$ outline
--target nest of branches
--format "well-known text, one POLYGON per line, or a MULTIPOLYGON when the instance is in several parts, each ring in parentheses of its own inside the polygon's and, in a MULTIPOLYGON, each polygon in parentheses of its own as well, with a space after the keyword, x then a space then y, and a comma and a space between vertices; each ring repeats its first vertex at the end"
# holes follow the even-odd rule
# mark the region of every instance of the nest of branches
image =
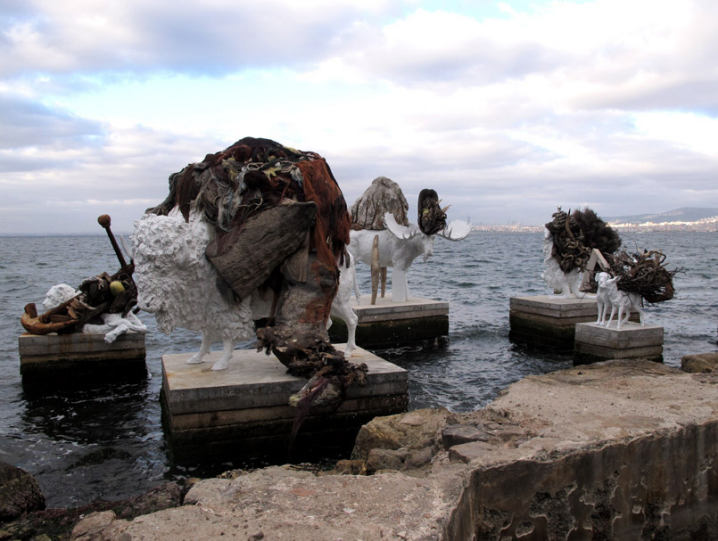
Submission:
POLYGON ((631 293, 636 293, 649 303, 653 304, 669 300, 674 297, 675 291, 673 284, 673 277, 679 270, 668 271, 664 266, 666 255, 659 251, 648 251, 638 254, 629 254, 623 251, 616 254, 608 254, 606 258, 610 266, 610 274, 620 277, 617 283, 618 289, 631 293))
POLYGON ((600 219, 594 211, 588 208, 567 213, 559 208, 552 216, 553 220, 545 225, 546 229, 551 233, 553 240, 553 257, 557 260, 562 271, 567 273, 576 268, 584 270, 594 247, 606 255, 617 251, 621 244, 621 240, 617 232, 600 219))

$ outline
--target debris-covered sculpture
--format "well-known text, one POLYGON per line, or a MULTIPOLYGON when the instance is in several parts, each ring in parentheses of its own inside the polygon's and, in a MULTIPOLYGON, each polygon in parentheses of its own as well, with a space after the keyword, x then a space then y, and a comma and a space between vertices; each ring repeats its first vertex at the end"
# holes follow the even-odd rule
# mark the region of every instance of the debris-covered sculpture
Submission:
POLYGON ((544 257, 545 269, 542 276, 547 285, 558 295, 569 298, 580 297, 581 272, 585 271, 594 249, 605 255, 614 253, 620 247, 621 241, 618 233, 597 216, 595 212, 588 208, 567 213, 559 208, 553 215, 553 220, 545 225, 544 257))
POLYGON ((104 334, 106 343, 112 343, 122 334, 129 332, 146 332, 146 328, 132 311, 137 303, 137 289, 133 279, 134 262, 127 263, 111 231, 111 218, 107 215, 102 215, 97 219, 101 226, 106 230, 121 266, 119 271, 112 275, 105 273, 84 280, 77 289, 66 284, 59 284, 51 287, 47 293, 43 306, 46 311, 42 314, 38 314, 35 303, 27 304, 20 321, 29 334, 43 335, 51 333, 66 334, 77 332, 97 334, 104 334))
POLYGON ((316 153, 296 150, 267 139, 244 138, 222 151, 207 155, 202 162, 191 164, 169 177, 169 194, 164 202, 148 211, 136 224, 133 238, 140 306, 157 314, 158 327, 165 333, 178 326, 203 332, 202 349, 190 361, 199 363, 213 340, 220 339, 225 343, 222 359, 212 369, 226 369, 236 340, 252 338, 253 322, 265 316, 266 326, 257 327, 258 348, 274 353, 291 374, 304 377, 319 376, 324 387, 330 378, 340 378, 339 387, 364 378, 366 367, 350 364, 329 342, 326 328, 349 238, 350 223, 343 195, 325 160, 316 153), (258 314, 257 306, 263 298, 269 306, 268 314, 258 314))
POLYGON ((446 220, 446 208, 441 208, 437 192, 426 188, 420 192, 418 200, 418 224, 410 224, 407 218, 408 204, 398 184, 385 177, 378 177, 350 209, 352 220, 351 242, 348 248, 355 259, 372 267, 372 305, 375 301, 380 273, 381 279, 382 298, 384 296, 387 267, 392 267, 392 301, 405 302, 409 297, 407 271, 415 259, 423 254, 425 262, 431 254, 436 234, 454 242, 465 238, 471 230, 471 224, 461 220, 452 221, 447 227, 446 220))

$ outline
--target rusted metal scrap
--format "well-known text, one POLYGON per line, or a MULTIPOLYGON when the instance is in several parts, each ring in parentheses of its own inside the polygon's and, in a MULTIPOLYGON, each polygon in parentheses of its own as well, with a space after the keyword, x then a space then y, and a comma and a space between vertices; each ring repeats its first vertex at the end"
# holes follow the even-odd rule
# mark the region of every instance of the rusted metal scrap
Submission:
POLYGON ((110 229, 111 221, 109 215, 102 215, 97 219, 101 226, 106 230, 121 266, 117 273, 110 275, 105 272, 101 274, 83 281, 78 288, 79 292, 72 298, 58 306, 40 315, 34 302, 25 306, 21 319, 21 323, 27 332, 36 335, 43 335, 51 333, 65 334, 77 331, 85 324, 106 313, 120 314, 124 317, 137 305, 137 289, 132 276, 134 265, 132 261, 128 264, 124 258, 110 229))

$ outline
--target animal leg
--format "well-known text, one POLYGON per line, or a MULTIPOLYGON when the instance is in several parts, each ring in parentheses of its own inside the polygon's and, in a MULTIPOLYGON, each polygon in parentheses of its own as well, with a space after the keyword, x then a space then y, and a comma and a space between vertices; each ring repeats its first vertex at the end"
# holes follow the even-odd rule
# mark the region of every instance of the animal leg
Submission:
POLYGON ((372 289, 371 294, 371 306, 376 304, 377 291, 378 289, 380 270, 381 268, 379 264, 379 253, 378 248, 379 236, 375 235, 372 246, 371 269, 371 285, 372 289))
POLYGON ((222 354, 220 358, 212 367, 212 371, 217 371, 224 370, 228 368, 228 362, 231 358, 233 354, 234 348, 234 341, 228 337, 223 340, 223 350, 222 354))
POLYGON ((202 331, 202 341, 201 346, 199 352, 194 355, 185 362, 188 364, 200 364, 204 362, 203 357, 209 353, 210 349, 211 341, 207 332, 208 331, 202 331))
POLYGON ((358 322, 358 317, 352 309, 347 299, 340 299, 337 297, 333 303, 331 312, 342 319, 345 323, 347 327, 347 331, 348 335, 346 348, 344 352, 345 357, 349 357, 356 348, 355 335, 356 337, 356 329, 358 322))
POLYGON ((406 302, 409 297, 408 287, 406 275, 407 274, 405 270, 400 270, 394 267, 392 271, 392 296, 393 302, 406 302))
POLYGON ((385 296, 387 277, 387 267, 381 267, 381 298, 384 298, 385 296))
POLYGON ((604 304, 603 302, 597 301, 597 309, 598 313, 597 318, 595 324, 600 325, 603 323, 603 320, 605 316, 605 309, 604 304))
POLYGON ((622 305, 620 305, 618 311, 617 328, 620 329, 622 325, 622 324, 626 322, 630 316, 630 309, 626 308, 622 305), (625 317, 623 317, 624 315, 624 309, 625 311, 625 317))
POLYGON ((617 308, 613 303, 611 306, 611 311, 608 319, 605 324, 606 327, 609 327, 615 313, 616 313, 617 308))

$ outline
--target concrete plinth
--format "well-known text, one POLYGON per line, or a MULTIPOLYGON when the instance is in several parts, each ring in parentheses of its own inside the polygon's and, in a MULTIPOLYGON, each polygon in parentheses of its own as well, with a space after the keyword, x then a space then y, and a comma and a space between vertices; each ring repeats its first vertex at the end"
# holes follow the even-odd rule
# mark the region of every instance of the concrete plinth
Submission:
MULTIPOLYGON (((352 306, 359 319, 356 334, 356 343, 363 347, 388 347, 423 341, 432 341, 449 335, 449 302, 413 297, 404 302, 393 302, 390 292, 383 298, 377 297, 375 305, 370 305, 371 295, 362 295, 361 302, 357 304, 356 297, 351 297, 352 306)), ((332 341, 347 341, 347 331, 345 321, 332 317, 333 324, 329 331, 332 341)))
MULTIPOLYGON (((286 374, 286 368, 275 357, 251 350, 236 350, 227 370, 214 372, 210 369, 222 352, 211 353, 204 364, 194 365, 185 364, 191 354, 163 355, 163 411, 165 428, 176 460, 204 458, 286 458, 292 429, 298 410, 288 405, 289 397, 303 387, 308 380, 286 374)), ((359 348, 349 360, 355 364, 366 363, 369 370, 365 387, 354 385, 347 390, 346 398, 335 412, 330 409, 314 411, 305 418, 293 447, 296 457, 319 455, 328 452, 340 453, 351 448, 359 428, 377 415, 387 415, 405 411, 408 404, 408 375, 405 370, 359 348)), ((345 345, 339 344, 336 348, 343 350, 345 345)))
POLYGON ((141 333, 128 333, 121 335, 112 343, 105 343, 103 334, 86 334, 82 333, 37 335, 25 333, 19 337, 20 369, 24 384, 63 384, 96 380, 105 381, 120 378, 134 379, 146 376, 146 362, 145 334, 141 333))
POLYGON ((635 359, 639 358, 661 362, 663 357, 664 328, 659 326, 641 325, 631 321, 624 323, 619 330, 614 319, 608 327, 599 326, 594 323, 582 323, 576 325, 574 352, 574 365, 587 364, 594 362, 616 359, 635 359))
POLYGON ((510 340, 570 352, 573 348, 576 323, 595 322, 598 313, 595 296, 587 296, 580 299, 546 295, 538 296, 516 297, 510 298, 510 340))

